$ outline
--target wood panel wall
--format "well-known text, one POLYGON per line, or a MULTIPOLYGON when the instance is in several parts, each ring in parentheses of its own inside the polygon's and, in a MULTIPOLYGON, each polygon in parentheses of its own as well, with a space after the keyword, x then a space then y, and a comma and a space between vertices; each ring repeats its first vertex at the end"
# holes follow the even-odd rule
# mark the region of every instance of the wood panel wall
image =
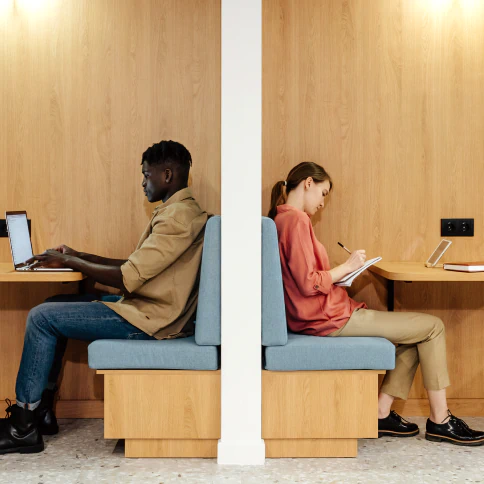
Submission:
MULTIPOLYGON (((481 192, 484 176, 484 3, 461 0, 263 0, 263 213, 267 214, 273 183, 284 179, 291 167, 304 160, 322 164, 332 176, 335 186, 324 210, 315 220, 315 233, 327 249, 333 266, 344 262, 346 255, 336 244, 339 240, 352 249, 366 249, 369 257, 381 256, 388 261, 425 261, 440 240, 440 219, 444 217, 474 217, 476 235, 472 238, 454 238, 445 260, 484 260, 484 199, 481 192)), ((484 284, 432 283, 396 283, 396 310, 428 312, 443 318, 447 332, 447 348, 452 385, 448 391, 455 413, 484 415, 484 367, 482 356, 484 349, 484 284)), ((349 292, 357 300, 365 300, 372 309, 386 310, 386 288, 383 280, 366 273, 349 292)), ((418 375, 404 411, 408 416, 426 412, 424 388, 418 375)))
MULTIPOLYGON (((3 2, 0 17, 0 210, 26 210, 32 221, 32 238, 35 253, 63 242, 78 250, 116 258, 127 257, 134 249, 154 207, 145 200, 141 187, 141 156, 146 148, 163 139, 180 141, 190 150, 193 160, 192 176, 194 192, 203 208, 220 214, 220 0, 75 0, 53 0, 22 8, 22 2, 3 2)), ((64 291, 76 291, 75 287, 0 284, 0 397, 14 398, 14 384, 21 353, 25 323, 29 309, 51 295, 64 291)), ((69 401, 102 399, 101 379, 86 367, 86 344, 75 343, 70 346, 61 387, 61 399, 69 401)), ((0 239, 0 261, 11 261, 7 239, 0 239)))

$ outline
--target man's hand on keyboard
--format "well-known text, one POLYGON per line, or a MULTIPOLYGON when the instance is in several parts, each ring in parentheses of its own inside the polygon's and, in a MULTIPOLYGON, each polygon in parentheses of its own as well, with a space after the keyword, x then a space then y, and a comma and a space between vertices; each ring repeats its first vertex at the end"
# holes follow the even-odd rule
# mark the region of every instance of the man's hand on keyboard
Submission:
POLYGON ((33 264, 31 268, 41 267, 50 268, 60 268, 69 267, 65 264, 74 256, 70 255, 64 254, 53 249, 50 249, 39 255, 35 255, 30 259, 25 262, 28 264, 33 264))

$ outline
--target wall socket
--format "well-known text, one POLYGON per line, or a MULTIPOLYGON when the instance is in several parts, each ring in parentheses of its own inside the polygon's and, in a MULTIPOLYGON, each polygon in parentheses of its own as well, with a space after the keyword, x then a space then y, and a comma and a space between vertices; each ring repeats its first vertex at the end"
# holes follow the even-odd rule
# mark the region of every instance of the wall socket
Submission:
MULTIPOLYGON (((0 219, 0 238, 5 237, 5 238, 8 237, 8 233, 7 229, 6 220, 4 219, 0 219)), ((31 235, 31 221, 32 220, 28 219, 28 224, 29 232, 31 235)))
POLYGON ((444 237, 470 237, 474 236, 474 218, 458 218, 456 219, 441 219, 441 236, 444 237))

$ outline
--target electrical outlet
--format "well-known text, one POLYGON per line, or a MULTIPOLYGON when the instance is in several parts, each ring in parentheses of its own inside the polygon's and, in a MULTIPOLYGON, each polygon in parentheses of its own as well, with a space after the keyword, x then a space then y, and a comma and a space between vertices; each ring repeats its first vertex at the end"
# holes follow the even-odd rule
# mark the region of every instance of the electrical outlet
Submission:
MULTIPOLYGON (((7 229, 6 220, 4 219, 0 219, 0 238, 5 237, 5 238, 8 237, 8 233, 7 229)), ((28 224, 29 232, 31 235, 31 221, 32 220, 28 219, 28 224)))
POLYGON ((459 218, 457 219, 441 219, 441 237, 454 237, 458 236, 463 237, 470 237, 474 236, 474 218, 459 218))

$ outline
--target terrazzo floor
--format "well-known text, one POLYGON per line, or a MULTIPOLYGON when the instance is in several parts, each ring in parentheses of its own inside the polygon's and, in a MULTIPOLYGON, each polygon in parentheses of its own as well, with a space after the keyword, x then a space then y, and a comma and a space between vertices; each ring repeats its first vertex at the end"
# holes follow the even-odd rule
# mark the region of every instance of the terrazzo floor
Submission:
MULTIPOLYGON (((162 484, 183 483, 235 483, 240 484, 289 483, 413 483, 484 482, 484 446, 471 448, 428 442, 424 439, 425 418, 414 418, 409 419, 419 424, 421 432, 417 438, 397 439, 391 438, 360 440, 358 458, 350 459, 267 459, 265 466, 218 466, 215 459, 125 459, 122 442, 103 439, 103 420, 60 420, 61 431, 57 436, 45 437, 46 447, 44 453, 29 455, 12 454, 0 456, 0 483, 44 484, 57 483, 133 483, 137 482, 162 484)), ((466 418, 467 422, 472 428, 484 429, 484 418, 466 418)))

